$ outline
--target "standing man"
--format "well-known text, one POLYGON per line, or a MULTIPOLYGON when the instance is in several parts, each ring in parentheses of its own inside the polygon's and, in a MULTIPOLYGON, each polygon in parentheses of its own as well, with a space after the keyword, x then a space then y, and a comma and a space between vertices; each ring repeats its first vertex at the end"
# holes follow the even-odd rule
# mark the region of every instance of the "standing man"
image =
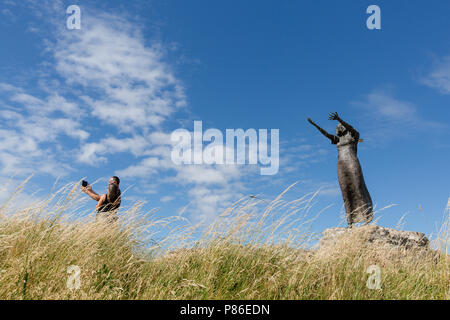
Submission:
POLYGON ((93 191, 91 185, 87 185, 86 187, 81 186, 81 190, 90 196, 93 200, 97 201, 96 210, 97 212, 96 219, 101 218, 105 218, 109 222, 114 222, 118 220, 117 213, 121 203, 121 192, 119 188, 120 180, 117 176, 114 176, 109 179, 108 189, 106 194, 100 195, 93 191))

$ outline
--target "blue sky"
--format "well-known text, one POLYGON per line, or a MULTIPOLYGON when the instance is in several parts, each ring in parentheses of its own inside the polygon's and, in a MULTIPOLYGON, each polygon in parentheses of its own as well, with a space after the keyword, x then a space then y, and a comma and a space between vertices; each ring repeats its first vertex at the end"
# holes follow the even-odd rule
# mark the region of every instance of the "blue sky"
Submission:
POLYGON ((434 234, 441 223, 449 194, 450 118, 450 26, 448 1, 345 1, 156 1, 44 1, 3 1, 0 8, 0 179, 3 183, 3 201, 16 184, 33 173, 28 189, 31 198, 47 193, 57 178, 60 185, 86 177, 89 182, 101 179, 93 189, 103 193, 108 176, 118 174, 122 180, 121 189, 127 189, 124 206, 145 199, 147 208, 159 208, 159 215, 174 215, 187 205, 186 216, 193 222, 210 221, 234 201, 245 195, 257 194, 264 199, 272 199, 294 182, 299 182, 286 196, 291 199, 322 188, 315 205, 316 211, 329 206, 312 226, 316 232, 341 223, 342 201, 336 175, 337 150, 305 120, 310 117, 331 133, 337 124, 327 120, 328 112, 336 111, 359 131, 364 140, 358 151, 367 186, 377 207, 397 205, 380 213, 379 225, 394 227, 406 212, 405 229, 434 234), (251 166, 174 166, 170 161, 170 132, 179 128, 193 130, 193 120, 202 120, 204 128, 280 129, 280 170, 275 176, 262 176, 251 166), (81 30, 67 30, 65 9, 73 3, 81 7, 81 30), (381 30, 367 30, 365 8, 376 3, 381 9, 381 30))

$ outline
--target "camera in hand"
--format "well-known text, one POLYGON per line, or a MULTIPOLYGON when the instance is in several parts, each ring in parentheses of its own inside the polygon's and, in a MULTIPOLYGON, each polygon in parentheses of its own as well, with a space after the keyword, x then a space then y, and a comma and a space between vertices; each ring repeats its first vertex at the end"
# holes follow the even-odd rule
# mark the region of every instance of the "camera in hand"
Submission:
POLYGON ((83 187, 87 187, 88 186, 88 182, 86 180, 82 180, 82 184, 81 182, 82 186, 83 187))

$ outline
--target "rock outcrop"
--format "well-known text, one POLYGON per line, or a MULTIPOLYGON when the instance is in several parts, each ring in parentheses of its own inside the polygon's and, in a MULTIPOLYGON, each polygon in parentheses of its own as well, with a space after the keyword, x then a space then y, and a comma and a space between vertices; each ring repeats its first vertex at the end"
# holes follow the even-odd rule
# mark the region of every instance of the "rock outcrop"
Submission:
POLYGON ((319 244, 319 249, 322 249, 326 247, 334 246, 337 242, 353 235, 355 236, 355 240, 367 243, 409 250, 410 249, 429 249, 429 241, 424 233, 409 231, 400 231, 395 229, 382 227, 375 225, 370 225, 361 227, 349 229, 347 228, 332 228, 324 230, 324 235, 319 244))
POLYGON ((346 228, 333 228, 324 230, 323 237, 319 242, 318 248, 315 253, 315 257, 330 259, 346 257, 354 255, 360 256, 375 263, 397 263, 400 261, 418 261, 426 259, 431 259, 436 262, 439 258, 441 254, 439 251, 431 249, 429 241, 423 233, 410 231, 402 231, 390 228, 381 227, 376 225, 367 225, 350 229, 346 228))

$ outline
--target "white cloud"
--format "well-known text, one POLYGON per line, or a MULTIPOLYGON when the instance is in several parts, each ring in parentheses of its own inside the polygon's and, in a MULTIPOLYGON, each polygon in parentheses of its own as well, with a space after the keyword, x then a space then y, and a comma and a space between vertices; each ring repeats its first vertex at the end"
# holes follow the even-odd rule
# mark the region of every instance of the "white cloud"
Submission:
POLYGON ((196 222, 211 223, 214 219, 218 215, 231 205, 232 201, 236 201, 237 197, 237 192, 229 192, 229 188, 222 189, 210 188, 203 187, 199 185, 197 185, 188 191, 189 196, 193 199, 192 203, 196 209, 194 212, 193 219, 196 222))
POLYGON ((156 157, 149 157, 151 158, 146 158, 142 160, 137 164, 130 165, 130 166, 122 170, 119 170, 117 173, 119 176, 127 178, 142 178, 149 177, 157 173, 164 168, 164 166, 167 164, 156 157))
MULTIPOLYGON (((205 184, 203 185, 215 184, 225 185, 232 177, 227 173, 231 170, 224 170, 224 165, 220 165, 216 167, 207 166, 199 165, 190 165, 188 166, 180 166, 180 167, 176 176, 175 179, 186 183, 205 184)), ((235 175, 238 176, 239 172, 236 168, 235 175)))
POLYGON ((38 144, 32 137, 20 134, 13 130, 8 130, 0 129, 0 150, 3 152, 9 151, 13 151, 22 154, 27 154, 33 156, 40 155, 41 153, 38 147, 38 144))
POLYGON ((25 92, 23 88, 16 87, 5 83, 0 83, 0 92, 6 93, 6 98, 13 107, 6 108, 0 112, 0 120, 7 120, 6 126, 10 127, 14 127, 17 131, 22 133, 25 137, 32 138, 39 142, 55 140, 61 133, 76 139, 83 140, 89 138, 89 133, 82 129, 79 121, 80 109, 75 103, 69 102, 63 97, 57 94, 53 94, 43 99, 38 98, 25 92))
POLYGON ((369 121, 369 126, 375 128, 381 135, 385 130, 397 129, 398 131, 399 126, 405 126, 416 129, 441 129, 446 125, 436 121, 424 119, 419 112, 419 107, 412 103, 394 97, 391 92, 384 90, 375 90, 368 94, 361 100, 352 103, 354 107, 362 110, 361 114, 365 121, 369 121))
POLYGON ((83 141, 89 137, 89 133, 82 129, 77 117, 79 113, 75 112, 77 105, 68 101, 55 93, 42 99, 28 93, 24 89, 5 83, 0 83, 0 90, 2 94, 0 117, 0 124, 2 128, 0 132, 0 161, 1 165, 0 175, 8 177, 14 176, 23 177, 32 173, 40 173, 49 174, 55 177, 66 175, 70 169, 70 165, 60 163, 57 159, 60 146, 59 142, 62 136, 68 137, 78 141, 83 141), (57 104, 63 106, 61 110, 56 107, 57 104), (69 116, 72 111, 75 117, 69 116))
POLYGON ((450 55, 437 60, 431 70, 426 76, 421 79, 421 82, 426 85, 439 91, 444 94, 450 94, 450 55))
POLYGON ((171 134, 157 131, 158 132, 152 132, 148 137, 151 143, 158 145, 170 145, 172 144, 171 139, 171 134))
POLYGON ((110 154, 123 153, 127 152, 137 156, 142 155, 149 144, 145 137, 141 136, 134 136, 127 138, 120 138, 110 137, 103 139, 98 142, 87 143, 82 145, 81 150, 77 158, 78 162, 94 165, 107 161, 106 155, 110 154))
POLYGON ((416 112, 416 106, 408 102, 399 100, 393 97, 392 95, 385 91, 380 90, 378 91, 374 91, 365 96, 365 99, 366 100, 354 103, 356 106, 361 107, 368 111, 373 115, 383 118, 391 120, 400 121, 409 121, 417 117, 416 112))
POLYGON ((53 49, 56 62, 56 68, 65 78, 67 83, 87 89, 94 93, 82 97, 90 109, 90 113, 106 124, 116 126, 124 132, 134 132, 138 129, 156 127, 173 114, 177 109, 186 105, 184 89, 181 83, 177 80, 168 64, 164 60, 164 54, 162 46, 158 43, 147 45, 139 29, 118 15, 103 14, 95 16, 85 14, 83 18, 83 28, 77 32, 61 31, 57 42, 53 49))
POLYGON ((13 176, 22 177, 35 173, 43 173, 51 175, 55 177, 62 176, 68 173, 70 166, 59 164, 51 151, 40 147, 38 141, 32 137, 19 131, 4 129, 0 129, 0 177, 9 177, 13 176))
POLYGON ((172 196, 164 196, 159 200, 164 203, 167 202, 168 202, 172 201, 176 198, 172 196))
POLYGON ((355 129, 359 131, 361 135, 360 138, 367 142, 361 145, 362 149, 369 145, 380 147, 401 139, 406 139, 410 140, 412 136, 421 134, 434 135, 447 129, 447 124, 438 120, 427 119, 427 114, 424 107, 395 97, 391 91, 386 89, 374 90, 357 101, 351 103, 355 111, 353 115, 353 119, 357 119, 358 123, 352 123, 354 120, 343 115, 340 116, 345 120, 354 125, 355 129))

